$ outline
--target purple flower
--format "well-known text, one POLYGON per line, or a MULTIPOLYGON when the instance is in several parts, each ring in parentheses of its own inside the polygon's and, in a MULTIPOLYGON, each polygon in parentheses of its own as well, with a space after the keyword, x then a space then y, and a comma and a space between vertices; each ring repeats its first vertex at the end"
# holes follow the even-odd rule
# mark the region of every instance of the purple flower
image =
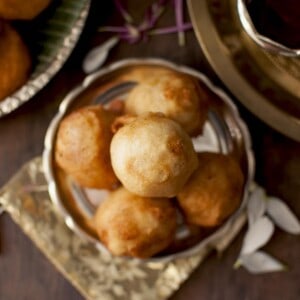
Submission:
POLYGON ((184 35, 184 31, 192 29, 191 23, 184 23, 183 16, 183 0, 173 0, 173 5, 175 10, 176 22, 176 26, 172 26, 163 28, 154 29, 157 22, 167 7, 169 0, 159 0, 151 4, 145 11, 143 20, 137 26, 131 16, 128 12, 123 6, 119 0, 115 0, 114 2, 117 9, 120 13, 125 21, 125 24, 122 26, 106 26, 99 29, 99 31, 109 32, 118 34, 119 38, 126 41, 131 44, 136 43, 140 41, 147 41, 149 36, 150 35, 154 35, 174 33, 178 33, 179 45, 184 45, 185 40, 184 35))

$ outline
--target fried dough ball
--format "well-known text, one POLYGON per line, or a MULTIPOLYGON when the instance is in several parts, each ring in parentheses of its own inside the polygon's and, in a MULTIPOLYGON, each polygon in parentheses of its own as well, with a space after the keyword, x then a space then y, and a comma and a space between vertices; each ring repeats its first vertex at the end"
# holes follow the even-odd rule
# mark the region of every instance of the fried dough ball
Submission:
POLYGON ((39 14, 50 4, 51 0, 32 0, 28 1, 20 0, 1 0, 0 3, 0 14, 1 18, 7 19, 10 20, 29 20, 34 18, 39 14))
POLYGON ((116 185, 118 181, 113 171, 111 164, 109 150, 112 137, 111 125, 117 115, 116 113, 106 110, 100 105, 95 105, 82 108, 72 113, 62 120, 58 130, 55 149, 55 158, 57 163, 63 170, 77 181, 81 185, 85 187, 103 189, 112 189, 116 185))
POLYGON ((231 156, 215 153, 201 153, 198 155, 199 161, 199 166, 187 183, 177 196, 179 204, 188 222, 192 224, 208 227, 219 225, 239 207, 241 200, 243 188, 244 177, 239 165, 231 156))
POLYGON ((112 140, 110 149, 111 153, 112 166, 117 176, 124 186, 131 192, 144 197, 172 197, 176 195, 196 168, 198 164, 197 156, 195 152, 190 138, 182 128, 175 122, 159 113, 146 115, 138 117, 134 120, 117 131, 112 140))
POLYGON ((188 134, 194 136, 200 134, 207 116, 207 96, 197 83, 186 75, 169 71, 160 71, 152 73, 154 75, 146 77, 143 81, 133 88, 129 94, 125 104, 125 111, 130 114, 139 115, 149 112, 163 112, 167 118, 168 117, 179 123, 188 134))
POLYGON ((143 258, 147 258, 165 249, 172 241, 175 235, 176 229, 176 209, 171 199, 163 198, 144 198, 133 194, 122 187, 110 193, 110 194, 99 207, 95 216, 95 225, 99 238, 112 254, 120 256, 129 256, 143 258))
POLYGON ((31 66, 31 60, 28 49, 17 32, 7 23, 1 20, 0 27, 0 75, 0 100, 2 100, 8 96, 24 84, 27 80, 30 72, 31 66))

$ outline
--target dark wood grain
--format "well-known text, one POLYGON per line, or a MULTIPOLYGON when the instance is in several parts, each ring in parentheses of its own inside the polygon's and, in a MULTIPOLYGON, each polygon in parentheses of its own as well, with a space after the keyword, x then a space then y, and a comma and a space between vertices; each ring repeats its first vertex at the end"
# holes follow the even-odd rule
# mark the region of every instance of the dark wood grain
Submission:
MULTIPOLYGON (((29 102, 13 113, 0 120, 0 187, 26 162, 42 152, 44 135, 48 125, 64 95, 83 78, 80 68, 82 59, 89 48, 105 40, 110 35, 97 33, 97 27, 104 24, 121 24, 122 20, 109 1, 94 1, 94 6, 86 28, 78 45, 62 71, 55 77, 47 87, 29 102)), ((254 276, 242 269, 236 271, 232 267, 240 249, 243 234, 242 232, 221 258, 213 254, 198 268, 181 288, 170 299, 237 300, 296 300, 300 299, 300 238, 277 230, 266 250, 290 266, 290 270, 283 273, 254 276)), ((43 255, 11 220, 7 215, 0 217, 0 300, 36 299, 77 300, 82 299, 79 294, 48 261, 43 255)), ((238 103, 242 117, 246 120, 252 136, 257 164, 256 180, 264 186, 270 194, 283 198, 300 217, 300 144, 280 135, 260 122, 238 103)), ((156 57, 165 58, 175 62, 193 67, 209 75, 216 84, 221 84, 206 62, 193 33, 189 32, 187 36, 187 44, 184 48, 178 46, 176 35, 157 36, 150 38, 148 42, 131 45, 122 42, 111 52, 107 63, 130 57, 156 57)), ((144 9, 150 1, 125 1, 136 17, 141 16, 144 9)), ((159 26, 174 24, 173 10, 168 10, 160 20, 159 26)))

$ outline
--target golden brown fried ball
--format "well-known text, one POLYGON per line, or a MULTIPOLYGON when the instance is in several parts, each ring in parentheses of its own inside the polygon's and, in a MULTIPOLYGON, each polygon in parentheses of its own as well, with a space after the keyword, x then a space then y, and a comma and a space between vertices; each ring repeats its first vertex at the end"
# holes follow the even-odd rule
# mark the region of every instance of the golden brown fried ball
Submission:
POLYGON ((58 130, 55 149, 55 157, 56 161, 61 168, 81 185, 85 187, 104 189, 111 189, 116 185, 118 181, 113 171, 111 164, 109 151, 111 139, 113 135, 111 129, 112 124, 117 115, 113 112, 106 110, 100 105, 95 105, 82 108, 73 112, 62 120, 58 130))
POLYGON ((123 256, 129 256, 143 258, 147 258, 165 249, 172 241, 174 237, 176 229, 176 209, 171 200, 166 198, 145 198, 132 194, 124 188, 119 188, 111 193, 98 208, 95 217, 95 225, 99 238, 114 255, 123 256))
POLYGON ((30 72, 31 66, 31 60, 28 49, 17 32, 7 23, 1 21, 0 26, 0 92, 0 100, 2 100, 8 96, 24 84, 27 80, 30 72))
POLYGON ((4 19, 13 20, 29 20, 34 18, 39 14, 50 4, 51 0, 32 0, 28 1, 20 0, 1 0, 0 3, 0 17, 4 19))
POLYGON ((231 156, 215 153, 201 153, 198 155, 199 161, 199 167, 178 195, 178 201, 186 218, 189 223, 207 227, 219 225, 239 207, 241 200, 243 188, 244 177, 239 165, 231 156))
POLYGON ((125 111, 130 114, 139 115, 149 112, 163 112, 167 118, 168 117, 179 123, 186 131, 190 135, 195 135, 200 134, 207 116, 207 97, 205 93, 196 82, 186 75, 169 71, 153 72, 153 75, 147 77, 135 87, 132 90, 129 94, 125 104, 125 111))
POLYGON ((124 186, 131 192, 144 197, 172 197, 176 195, 186 182, 192 173, 197 167, 198 163, 197 156, 195 152, 190 138, 180 126, 180 125, 158 113, 137 117, 135 120, 118 130, 114 136, 111 143, 111 158, 113 168, 117 176, 124 186))

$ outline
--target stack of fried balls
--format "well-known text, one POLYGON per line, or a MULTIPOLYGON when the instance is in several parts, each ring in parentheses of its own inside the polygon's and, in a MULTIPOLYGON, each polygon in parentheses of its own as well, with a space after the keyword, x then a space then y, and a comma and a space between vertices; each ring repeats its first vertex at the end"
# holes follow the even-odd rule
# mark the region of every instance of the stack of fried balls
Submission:
POLYGON ((195 153, 191 137, 201 134, 207 115, 209 104, 209 96, 192 77, 173 71, 165 70, 154 73, 140 82, 132 89, 124 102, 123 109, 116 111, 100 105, 93 105, 73 111, 62 120, 58 129, 55 148, 55 161, 62 170, 82 187, 110 190, 108 196, 99 206, 94 217, 94 225, 100 241, 115 255, 147 258, 165 251, 174 241, 178 224, 178 214, 188 226, 196 226, 206 228, 213 228, 223 223, 240 205, 243 188, 243 174, 238 163, 230 156, 217 153, 195 153))
POLYGON ((17 0, 1 0, 0 3, 0 71, 1 74, 0 79, 0 101, 7 97, 24 84, 27 80, 30 74, 32 62, 30 54, 27 46, 18 32, 13 27, 10 22, 15 20, 20 21, 28 21, 33 19, 36 17, 50 4, 51 0, 33 0, 29 1, 17 0))

